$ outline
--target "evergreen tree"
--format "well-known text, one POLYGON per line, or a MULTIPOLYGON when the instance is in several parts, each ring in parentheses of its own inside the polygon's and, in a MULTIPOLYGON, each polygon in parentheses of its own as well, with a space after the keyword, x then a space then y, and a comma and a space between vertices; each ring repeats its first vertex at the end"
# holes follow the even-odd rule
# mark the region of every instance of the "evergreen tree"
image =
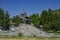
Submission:
POLYGON ((32 22, 35 26, 39 26, 40 22, 40 17, 38 13, 36 14, 34 14, 30 16, 30 19, 32 20, 31 24, 32 22))
POLYGON ((4 11, 1 7, 0 9, 0 26, 2 26, 4 19, 4 11))
POLYGON ((21 20, 18 16, 18 15, 14 16, 13 15, 12 21, 17 24, 14 25, 17 26, 20 24, 21 20))
POLYGON ((10 17, 9 19, 9 14, 6 10, 6 13, 4 15, 4 21, 3 25, 5 29, 6 27, 6 30, 9 29, 10 23, 9 25, 10 17))

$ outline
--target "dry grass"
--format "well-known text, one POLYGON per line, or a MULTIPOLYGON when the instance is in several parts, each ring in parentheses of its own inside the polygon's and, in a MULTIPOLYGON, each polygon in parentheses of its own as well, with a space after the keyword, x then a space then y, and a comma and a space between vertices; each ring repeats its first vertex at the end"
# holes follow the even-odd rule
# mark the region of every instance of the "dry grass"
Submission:
POLYGON ((32 37, 23 37, 21 38, 0 38, 0 40, 60 40, 60 38, 44 38, 32 37))

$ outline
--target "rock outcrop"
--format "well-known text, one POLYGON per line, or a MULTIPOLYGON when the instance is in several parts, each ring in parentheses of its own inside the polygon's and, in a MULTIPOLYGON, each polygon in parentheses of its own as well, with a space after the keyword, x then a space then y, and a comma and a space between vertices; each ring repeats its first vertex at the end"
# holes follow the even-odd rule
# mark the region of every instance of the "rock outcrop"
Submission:
POLYGON ((46 37, 51 37, 51 35, 50 34, 45 32, 46 31, 42 31, 32 25, 24 24, 20 24, 17 28, 19 29, 14 30, 14 33, 13 31, 5 32, 0 32, 0 35, 7 35, 11 36, 15 35, 15 36, 19 34, 17 33, 22 33, 23 36, 32 36, 36 35, 34 36, 46 37))
POLYGON ((46 31, 42 31, 35 27, 31 25, 25 24, 20 24, 18 28, 17 32, 21 32, 24 36, 35 36, 33 35, 37 36, 46 37, 50 37, 51 35, 50 34, 45 32, 46 31))

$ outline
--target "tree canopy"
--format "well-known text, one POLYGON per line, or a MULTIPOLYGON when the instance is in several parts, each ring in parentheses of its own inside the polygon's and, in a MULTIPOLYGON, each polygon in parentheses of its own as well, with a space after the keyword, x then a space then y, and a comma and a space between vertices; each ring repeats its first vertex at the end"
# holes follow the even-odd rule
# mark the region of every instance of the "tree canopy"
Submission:
MULTIPOLYGON (((55 31, 60 30, 60 9, 53 10, 49 8, 48 10, 43 10, 41 14, 41 15, 38 13, 33 13, 33 14, 28 16, 29 20, 30 19, 32 20, 28 23, 32 23, 35 27, 39 28, 40 25, 43 25, 44 30, 50 30, 55 31)), ((10 19, 14 22, 12 23, 17 23, 14 25, 18 26, 22 21, 20 18, 20 15, 13 16, 11 19, 8 11, 4 11, 1 7, 0 9, 0 27, 2 27, 8 29, 9 29, 10 23, 9 25, 10 19)))

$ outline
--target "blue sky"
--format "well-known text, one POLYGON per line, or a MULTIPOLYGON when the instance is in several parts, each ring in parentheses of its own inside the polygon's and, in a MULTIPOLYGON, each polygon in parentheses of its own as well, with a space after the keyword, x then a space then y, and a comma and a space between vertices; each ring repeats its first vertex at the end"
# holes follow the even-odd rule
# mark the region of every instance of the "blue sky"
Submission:
POLYGON ((55 9, 59 9, 60 7, 60 0, 0 0, 0 7, 4 9, 6 11, 8 11, 11 17, 15 15, 20 15, 21 12, 22 14, 23 9, 24 7, 24 10, 28 13, 26 14, 30 15, 34 13, 37 13, 41 14, 42 10, 47 10, 48 8, 55 9))

